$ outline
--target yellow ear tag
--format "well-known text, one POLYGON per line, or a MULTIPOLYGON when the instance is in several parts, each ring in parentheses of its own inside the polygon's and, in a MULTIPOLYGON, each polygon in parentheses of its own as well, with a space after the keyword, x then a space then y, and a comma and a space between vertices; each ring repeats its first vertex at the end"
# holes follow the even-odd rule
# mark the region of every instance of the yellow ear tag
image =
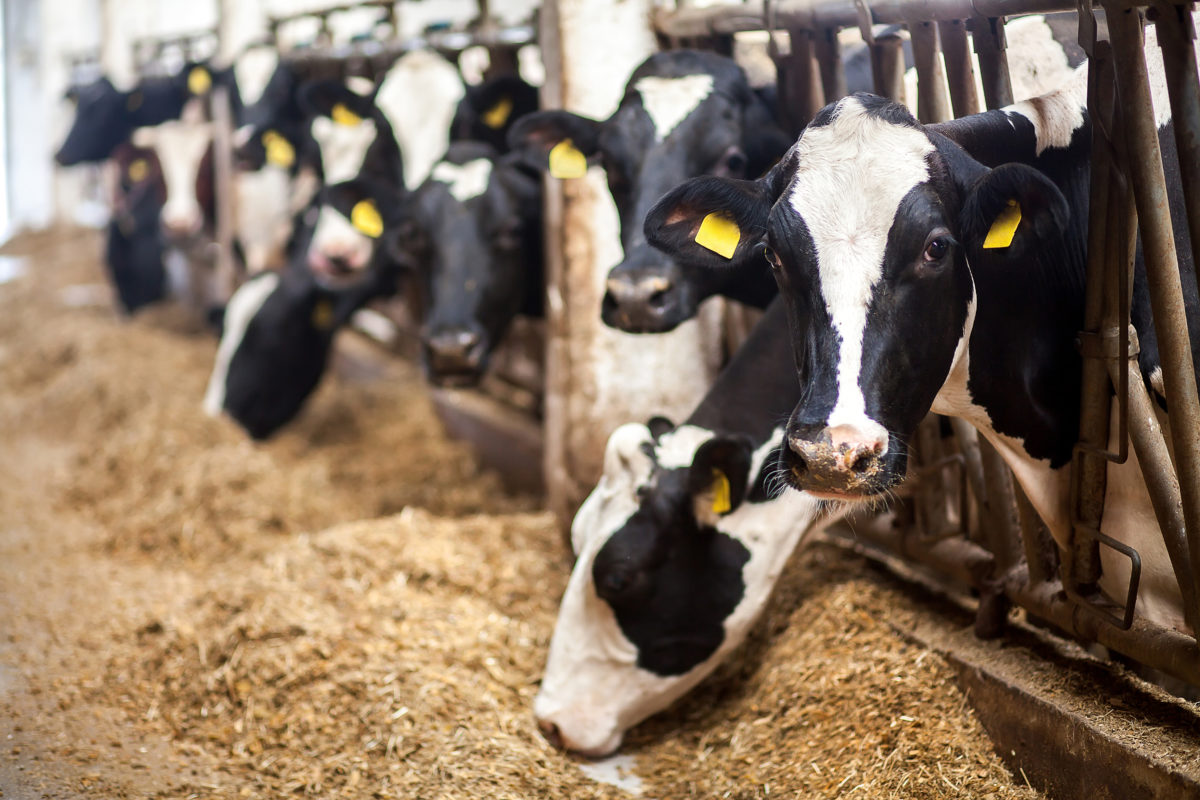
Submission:
POLYGON ((1022 217, 1020 206, 1016 201, 1010 199, 1006 208, 1001 211, 989 230, 982 246, 985 249, 1002 249, 1010 246, 1022 217))
POLYGON ((714 481, 712 487, 713 496, 712 509, 713 513, 718 514, 723 514, 730 511, 732 507, 731 502, 731 488, 729 480, 723 472, 716 468, 712 468, 713 477, 714 481))
POLYGON ((552 176, 559 179, 583 178, 587 171, 587 160, 585 155, 575 147, 571 139, 564 139, 553 147, 549 153, 549 171, 552 176))
POLYGON ((295 154, 294 147, 281 135, 273 130, 268 130, 262 137, 266 152, 267 163, 284 168, 290 168, 295 160, 295 154))
POLYGON ((140 90, 136 90, 127 95, 126 106, 127 110, 133 112, 140 108, 144 101, 144 95, 140 90))
POLYGON ((374 202, 368 198, 355 203, 351 211, 350 220, 355 229, 371 238, 378 238, 383 232, 383 222, 374 202))
POLYGON ((362 117, 357 114, 341 103, 336 103, 333 108, 330 115, 331 119, 339 125, 352 126, 358 125, 362 121, 362 117))
POLYGON ((314 306, 311 320, 314 327, 319 330, 327 330, 332 327, 333 319, 333 310, 332 303, 326 299, 322 299, 314 306))
POLYGON ((513 102, 510 97, 504 96, 493 105, 490 109, 483 113, 482 118, 484 124, 493 129, 500 129, 505 125, 509 118, 513 109, 513 102))
POLYGON ((734 220, 718 212, 709 213, 703 220, 695 236, 695 242, 727 259, 732 258, 740 241, 740 229, 734 220))
POLYGON ((208 92, 212 85, 212 79, 211 75, 207 69, 203 67, 197 66, 190 71, 187 80, 187 84, 189 92, 194 95, 202 95, 208 92))
POLYGON ((138 183, 144 180, 148 173, 148 162, 144 159, 139 158, 132 161, 129 166, 127 172, 129 178, 133 183, 138 183))

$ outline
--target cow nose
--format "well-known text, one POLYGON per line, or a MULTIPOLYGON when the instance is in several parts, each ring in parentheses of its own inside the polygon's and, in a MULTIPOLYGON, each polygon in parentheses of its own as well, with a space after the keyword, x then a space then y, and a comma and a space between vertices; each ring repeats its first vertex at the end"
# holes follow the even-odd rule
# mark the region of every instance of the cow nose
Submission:
POLYGON ((541 733, 551 746, 558 750, 564 750, 564 744, 561 733, 557 725, 552 721, 541 719, 537 719, 537 725, 541 733))
POLYGON ((797 436, 788 436, 788 464, 792 477, 801 488, 812 491, 826 491, 856 494, 870 491, 870 486, 881 470, 886 440, 865 434, 853 426, 841 425, 822 430, 813 440, 797 436))
POLYGON ((170 238, 186 238, 195 234, 199 231, 201 223, 199 219, 191 216, 170 216, 164 215, 163 224, 165 231, 170 238))
POLYGON ((674 284, 668 276, 622 273, 610 275, 606 282, 606 290, 602 306, 602 317, 604 322, 613 327, 632 332, 662 332, 674 327, 673 314, 674 284))
POLYGON ((435 378, 445 378, 449 376, 474 376, 482 369, 485 349, 483 333, 469 328, 443 328, 426 335, 424 342, 427 352, 430 371, 435 378))

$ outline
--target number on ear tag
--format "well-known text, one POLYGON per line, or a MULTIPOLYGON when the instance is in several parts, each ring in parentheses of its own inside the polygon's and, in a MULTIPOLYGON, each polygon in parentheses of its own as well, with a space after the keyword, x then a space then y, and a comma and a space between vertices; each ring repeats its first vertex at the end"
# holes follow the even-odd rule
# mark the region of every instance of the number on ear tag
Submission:
POLYGON ((130 182, 139 183, 145 179, 148 173, 149 168, 146 159, 139 158, 132 161, 129 165, 127 172, 130 182))
POLYGON ((207 69, 200 66, 196 66, 188 73, 187 84, 189 92, 194 95, 202 95, 208 92, 212 85, 212 79, 211 75, 207 69))
POLYGON ((740 241, 740 229, 734 220, 718 212, 714 212, 707 215, 703 220, 695 237, 695 242, 727 259, 732 258, 740 241))
POLYGON ((513 101, 509 96, 503 96, 489 109, 483 113, 482 118, 484 124, 493 129, 500 129, 505 125, 509 118, 513 109, 513 101))
POLYGON ((322 299, 317 302, 313 309, 311 320, 314 328, 321 330, 327 330, 332 327, 333 321, 333 310, 332 303, 327 299, 322 299))
POLYGON ((999 214, 989 230, 982 246, 985 249, 1002 249, 1010 246, 1022 217, 1020 206, 1016 200, 1010 199, 1007 205, 999 214))
POLYGON ((357 114, 341 103, 336 103, 333 108, 330 115, 332 120, 339 125, 352 126, 358 125, 362 121, 362 117, 357 114))
POLYGON ((373 238, 378 238, 383 232, 383 222, 380 214, 373 200, 364 199, 357 202, 351 210, 350 220, 355 229, 367 236, 373 238))
POLYGON ((714 482, 712 486, 713 497, 712 510, 714 514, 723 514, 728 512, 732 509, 731 498, 731 488, 729 480, 723 472, 716 468, 712 468, 714 482))
POLYGON ((280 134, 273 130, 269 130, 263 134, 262 140, 265 148, 267 163, 287 169, 291 167, 295 160, 295 154, 294 147, 280 134))
POLYGON ((559 179, 583 178, 587 171, 587 160, 585 155, 575 147, 571 139, 564 139, 553 147, 549 153, 549 171, 552 176, 559 179))

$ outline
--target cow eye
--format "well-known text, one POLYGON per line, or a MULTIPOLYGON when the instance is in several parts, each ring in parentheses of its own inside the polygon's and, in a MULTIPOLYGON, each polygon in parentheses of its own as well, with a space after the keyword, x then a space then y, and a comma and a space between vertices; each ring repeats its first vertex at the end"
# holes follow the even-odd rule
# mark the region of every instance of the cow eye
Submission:
POLYGON ((948 252, 950 248, 950 241, 947 237, 939 236, 928 242, 923 255, 924 261, 929 262, 940 261, 948 252))
POLYGON ((745 169, 747 165, 747 158, 743 153, 735 152, 729 155, 726 159, 725 165, 727 170, 732 173, 736 173, 741 174, 745 169))
POLYGON ((774 250, 766 245, 762 245, 762 254, 765 259, 772 268, 773 269, 779 269, 779 260, 774 250))

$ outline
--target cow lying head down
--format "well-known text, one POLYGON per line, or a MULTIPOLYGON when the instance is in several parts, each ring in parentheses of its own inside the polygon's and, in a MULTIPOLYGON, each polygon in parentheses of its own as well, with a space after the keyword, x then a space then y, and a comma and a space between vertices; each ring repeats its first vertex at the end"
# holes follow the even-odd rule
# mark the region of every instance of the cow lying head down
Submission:
POLYGON ((776 292, 766 271, 758 282, 747 277, 698 269, 684 259, 667 259, 647 245, 640 229, 647 210, 666 191, 688 177, 714 175, 736 178, 760 175, 790 144, 759 96, 752 91, 741 68, 730 59, 704 52, 681 50, 655 54, 642 63, 631 76, 619 108, 606 120, 600 121, 564 111, 547 111, 531 115, 515 124, 509 139, 529 165, 562 177, 578 177, 586 167, 585 158, 602 164, 620 217, 625 260, 610 271, 601 314, 607 324, 631 332, 664 332, 693 317, 700 301, 718 292, 763 307, 776 292))
POLYGON ((784 309, 776 302, 688 420, 676 428, 662 418, 620 426, 608 440, 602 478, 576 514, 571 532, 577 559, 560 608, 545 673, 534 707, 540 730, 555 745, 597 758, 615 751, 629 728, 664 708, 695 686, 741 643, 761 613, 790 553, 821 516, 822 503, 809 494, 784 490, 778 458, 784 442, 780 422, 800 394, 795 377, 776 365, 788 352, 784 309))
MULTIPOLYGON (((673 256, 718 268, 768 259, 787 305, 796 367, 805 390, 787 425, 788 482, 822 496, 851 499, 875 496, 903 479, 910 436, 929 411, 967 419, 999 449, 1060 545, 1069 541, 1067 468, 1078 432, 1081 365, 1074 340, 1082 325, 1090 132, 1081 72, 1073 86, 1033 101, 939 125, 920 126, 904 109, 874 96, 854 95, 822 110, 774 171, 758 182, 702 177, 673 190, 647 215, 646 236, 673 256), (695 241, 707 223, 736 247, 720 256, 695 241)), ((1154 621, 1181 628, 1178 588, 1150 510, 1143 480, 1135 465, 1110 466, 1106 532, 1140 550, 1144 568, 1138 606, 1154 621)), ((1158 355, 1144 295, 1144 267, 1135 274, 1134 321, 1142 342, 1141 366, 1153 390, 1158 355)), ((1103 547, 1101 587, 1113 598, 1123 598, 1130 564, 1103 547)), ((1192 273, 1190 249, 1180 246, 1181 267, 1192 273)), ((1160 121, 1160 137, 1171 139, 1170 124, 1160 121)), ((1194 296, 1188 313, 1199 317, 1194 296)))
POLYGON ((412 266, 424 291, 421 335, 424 365, 430 380, 440 385, 465 385, 477 382, 487 368, 489 356, 517 314, 540 316, 542 308, 541 182, 512 158, 499 156, 487 143, 457 141, 434 167, 423 185, 407 199, 395 245, 397 258, 412 266))

